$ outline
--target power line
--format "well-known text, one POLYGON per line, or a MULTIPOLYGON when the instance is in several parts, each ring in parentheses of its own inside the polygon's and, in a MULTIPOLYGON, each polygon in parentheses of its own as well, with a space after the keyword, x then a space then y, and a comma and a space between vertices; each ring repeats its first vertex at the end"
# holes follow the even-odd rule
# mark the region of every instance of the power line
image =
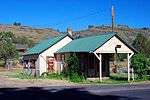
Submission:
POLYGON ((88 17, 101 13, 100 11, 96 11, 98 12, 93 12, 86 15, 81 16, 67 21, 63 21, 56 23, 52 23, 57 26, 58 25, 64 24, 65 22, 65 24, 76 21, 87 18, 88 17))
POLYGON ((102 9, 101 11, 92 12, 88 14, 81 16, 80 16, 76 18, 70 19, 72 20, 68 20, 64 21, 66 20, 62 21, 61 21, 57 23, 52 23, 41 25, 30 25, 34 27, 34 26, 37 27, 35 26, 40 27, 45 27, 46 26, 47 27, 51 25, 54 26, 59 26, 57 25, 61 26, 65 24, 66 24, 76 21, 84 19, 89 17, 95 15, 102 13, 102 9))

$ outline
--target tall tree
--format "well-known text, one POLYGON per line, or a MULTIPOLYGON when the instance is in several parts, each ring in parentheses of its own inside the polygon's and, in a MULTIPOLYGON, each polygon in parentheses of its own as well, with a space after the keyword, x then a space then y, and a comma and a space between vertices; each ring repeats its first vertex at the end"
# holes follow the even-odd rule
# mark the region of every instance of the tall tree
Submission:
POLYGON ((16 50, 15 44, 13 42, 15 38, 13 34, 14 33, 8 32, 0 32, 0 58, 4 60, 5 62, 5 66, 7 62, 9 59, 12 59, 18 56, 18 52, 16 50))
POLYGON ((142 34, 138 34, 133 42, 133 44, 132 44, 139 52, 144 54, 148 57, 150 57, 150 40, 148 40, 148 38, 142 34))

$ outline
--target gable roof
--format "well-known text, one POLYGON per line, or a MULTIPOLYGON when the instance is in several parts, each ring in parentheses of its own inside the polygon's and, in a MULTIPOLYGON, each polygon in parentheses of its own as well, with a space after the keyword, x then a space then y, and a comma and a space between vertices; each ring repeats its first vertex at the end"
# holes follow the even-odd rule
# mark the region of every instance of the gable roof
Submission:
POLYGON ((72 41, 68 44, 62 48, 57 51, 57 53, 61 53, 72 52, 87 52, 91 53, 89 52, 94 52, 96 49, 100 47, 104 44, 114 36, 118 36, 116 37, 118 38, 131 49, 131 50, 136 51, 135 49, 126 43, 120 38, 119 37, 116 33, 110 32, 111 33, 107 33, 100 35, 96 36, 92 36, 78 39, 72 41))
POLYGON ((61 40, 67 36, 67 34, 60 34, 60 35, 50 38, 46 39, 41 41, 33 47, 28 50, 27 51, 25 55, 39 54, 46 50, 61 40))
POLYGON ((115 35, 117 33, 104 33, 106 34, 96 36, 92 36, 78 39, 72 41, 68 44, 62 48, 57 51, 57 53, 73 52, 94 52, 97 48, 101 46, 115 35))

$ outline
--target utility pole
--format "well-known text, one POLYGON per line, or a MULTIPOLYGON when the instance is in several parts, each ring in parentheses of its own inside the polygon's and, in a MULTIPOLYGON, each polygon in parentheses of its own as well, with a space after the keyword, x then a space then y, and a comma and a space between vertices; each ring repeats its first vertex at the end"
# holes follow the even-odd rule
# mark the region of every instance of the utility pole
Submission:
MULTIPOLYGON (((112 32, 114 32, 115 22, 115 13, 113 4, 111 10, 112 24, 112 32)), ((117 70, 117 56, 118 58, 117 52, 117 48, 115 47, 114 60, 113 64, 114 66, 114 71, 116 74, 117 70)))
POLYGON ((112 21, 112 32, 114 32, 115 20, 115 14, 114 7, 113 5, 111 9, 112 21))

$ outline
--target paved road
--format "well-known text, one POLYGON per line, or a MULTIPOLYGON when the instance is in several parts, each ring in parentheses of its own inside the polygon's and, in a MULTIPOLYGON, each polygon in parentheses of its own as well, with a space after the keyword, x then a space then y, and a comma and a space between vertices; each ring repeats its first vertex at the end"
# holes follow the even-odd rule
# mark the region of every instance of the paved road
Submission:
POLYGON ((102 100, 150 100, 150 84, 133 84, 135 85, 131 84, 133 85, 108 85, 110 86, 106 85, 102 86, 98 85, 89 85, 85 86, 69 87, 50 87, 44 88, 48 90, 54 89, 50 92, 54 92, 63 91, 64 89, 68 90, 66 89, 70 90, 72 88, 73 90, 72 91, 76 90, 81 92, 80 96, 81 95, 85 93, 86 92, 87 94, 87 92, 91 95, 95 95, 100 96, 98 97, 102 100))
POLYGON ((102 96, 108 96, 113 97, 109 99, 112 100, 114 98, 117 100, 150 100, 150 85, 148 84, 139 84, 137 85, 124 85, 108 86, 97 86, 95 87, 93 86, 85 88, 88 91, 93 94, 96 94, 102 96))
POLYGON ((150 100, 150 84, 139 84, 135 85, 110 85, 105 86, 95 85, 77 86, 68 86, 70 87, 62 86, 58 86, 40 87, 31 87, 9 88, 0 88, 0 100, 150 100))
POLYGON ((113 92, 115 91, 106 93, 98 94, 102 96, 105 95, 110 95, 119 97, 119 100, 129 100, 127 99, 131 100, 129 99, 134 100, 150 100, 150 89, 138 89, 134 90, 125 90, 117 91, 113 92))

